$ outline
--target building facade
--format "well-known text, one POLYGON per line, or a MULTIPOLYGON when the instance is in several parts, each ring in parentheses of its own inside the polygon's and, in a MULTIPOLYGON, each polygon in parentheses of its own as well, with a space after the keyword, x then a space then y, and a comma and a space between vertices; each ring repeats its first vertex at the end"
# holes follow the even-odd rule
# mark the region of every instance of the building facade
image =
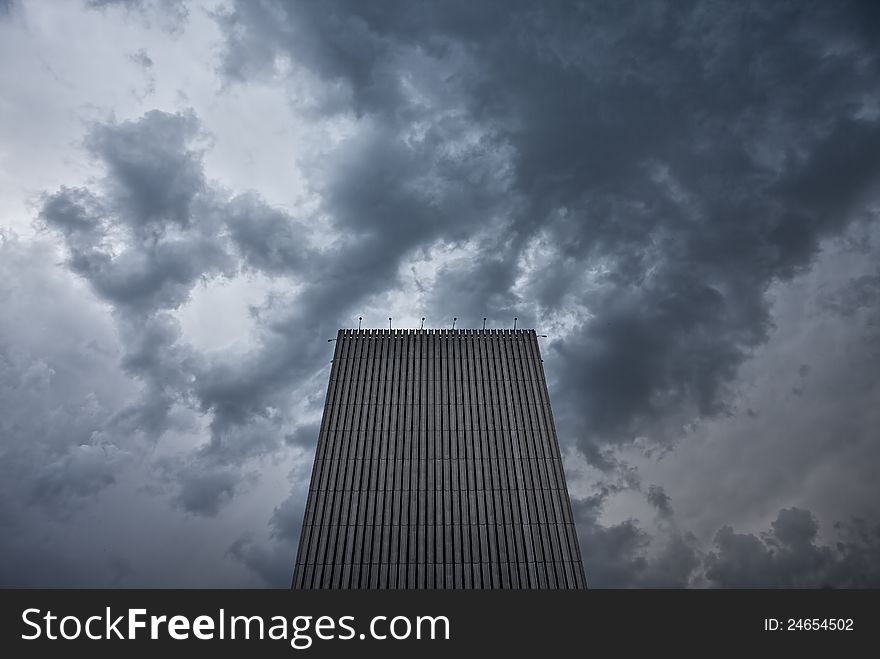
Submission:
POLYGON ((295 589, 507 589, 575 589, 587 587, 535 330, 340 330, 337 338, 292 584, 295 589))

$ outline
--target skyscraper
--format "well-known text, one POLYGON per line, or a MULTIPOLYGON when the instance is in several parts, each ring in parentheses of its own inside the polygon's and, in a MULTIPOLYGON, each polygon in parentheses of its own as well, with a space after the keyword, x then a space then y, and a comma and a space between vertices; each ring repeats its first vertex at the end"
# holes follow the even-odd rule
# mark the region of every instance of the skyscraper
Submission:
POLYGON ((338 332, 292 585, 297 589, 448 588, 585 588, 583 569, 535 330, 343 330, 338 332))

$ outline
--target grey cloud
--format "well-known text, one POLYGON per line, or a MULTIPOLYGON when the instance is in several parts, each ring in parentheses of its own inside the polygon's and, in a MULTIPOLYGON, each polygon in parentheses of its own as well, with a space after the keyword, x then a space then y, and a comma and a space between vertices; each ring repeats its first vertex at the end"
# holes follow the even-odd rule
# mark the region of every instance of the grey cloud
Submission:
POLYGON ((861 310, 866 309, 872 310, 876 309, 878 300, 880 300, 880 274, 871 274, 853 278, 845 285, 835 291, 827 292, 822 296, 821 305, 846 317, 851 317, 861 310))
POLYGON ((432 311, 432 315, 449 318, 456 316, 460 318, 459 327, 481 327, 482 317, 487 319, 487 328, 512 327, 514 318, 518 319, 518 327, 536 327, 541 330, 541 319, 532 311, 519 305, 521 299, 507 285, 515 276, 519 268, 516 259, 504 245, 498 245, 496 240, 490 238, 484 241, 478 241, 479 247, 474 257, 466 256, 444 265, 438 270, 433 286, 427 296, 426 307, 432 311))
POLYGON ((242 535, 231 544, 228 551, 236 560, 260 576, 265 585, 276 588, 288 588, 291 582, 293 565, 291 557, 295 555, 300 533, 305 504, 305 492, 299 487, 293 491, 280 505, 275 508, 270 519, 271 540, 268 544, 259 542, 249 534, 242 535))
MULTIPOLYGON (((395 3, 380 10, 340 0, 317 8, 306 3, 239 3, 220 20, 227 31, 226 73, 254 75, 280 52, 349 90, 351 108, 394 135, 424 124, 433 150, 449 148, 469 129, 486 135, 468 158, 437 171, 441 185, 419 191, 425 156, 405 157, 389 147, 364 149, 354 144, 326 194, 334 217, 350 231, 385 235, 385 244, 368 246, 384 262, 405 260, 414 245, 472 237, 494 213, 505 215, 506 246, 490 253, 504 256, 503 266, 485 253, 457 276, 471 287, 441 282, 431 302, 438 316, 541 318, 583 309, 593 318, 552 344, 561 423, 588 456, 607 442, 625 442, 635 434, 669 442, 689 418, 725 413, 729 387, 742 361, 770 332, 766 287, 809 266, 820 239, 846 226, 877 181, 879 125, 858 110, 875 71, 870 39, 854 8, 812 10, 778 5, 753 9, 720 5, 665 3, 546 7, 533 4, 395 3), (523 258, 535 240, 544 240, 550 254, 529 269, 523 258), (823 44, 845 38, 853 47, 824 58, 823 44), (584 285, 584 265, 602 266, 593 284, 584 285), (480 199, 481 222, 459 224, 474 213, 474 199, 480 199), (425 73, 425 60, 444 74, 441 80, 425 73), (440 110, 454 108, 458 118, 450 125, 440 110), (422 93, 414 99, 405 84, 408 79, 422 93), (526 294, 510 293, 518 277, 526 294), (435 229, 434 212, 444 217, 442 230, 435 229)), ((390 267, 358 271, 360 281, 388 283, 390 267)))
POLYGON ((408 147, 390 126, 380 126, 352 146, 363 158, 342 158, 322 189, 327 211, 333 217, 336 242, 318 252, 303 242, 301 226, 272 212, 261 216, 249 211, 246 223, 239 223, 233 214, 231 233, 248 267, 294 275, 304 285, 286 312, 272 312, 274 333, 266 337, 264 349, 237 366, 226 365, 204 381, 199 394, 207 405, 232 421, 248 415, 290 382, 293 374, 312 375, 326 357, 326 347, 318 342, 296 341, 296 336, 332 336, 355 305, 396 286, 399 260, 436 236, 464 236, 464 226, 477 220, 485 202, 479 188, 458 186, 446 173, 446 169, 474 171, 469 163, 435 154, 433 143, 408 147), (433 194, 448 194, 455 199, 455 208, 433 207, 429 202, 433 194), (402 168, 409 172, 409 185, 398 188, 391 184, 402 168), (379 225, 370 222, 377 214, 382 218, 379 225))
POLYGON ((136 64, 145 69, 151 69, 154 64, 153 60, 149 56, 146 50, 142 48, 130 55, 130 59, 136 64))
MULTIPOLYGON (((228 200, 223 192, 205 184, 200 152, 192 143, 199 135, 199 123, 192 114, 170 114, 152 111, 136 121, 94 126, 86 143, 105 168, 106 172, 96 191, 64 188, 43 200, 42 221, 62 234, 69 249, 71 269, 88 279, 97 293, 115 305, 130 336, 124 366, 177 400, 195 400, 202 411, 212 413, 213 440, 203 453, 225 452, 232 436, 238 445, 251 444, 256 432, 244 426, 256 418, 269 423, 270 407, 286 398, 294 387, 313 374, 327 350, 320 342, 294 341, 288 328, 299 326, 312 337, 330 333, 337 325, 333 318, 356 301, 378 290, 374 282, 387 277, 384 287, 393 283, 394 260, 387 252, 417 245, 423 223, 439 229, 442 217, 433 212, 420 219, 416 193, 402 193, 392 219, 397 222, 396 245, 371 227, 358 227, 355 215, 340 216, 338 222, 349 223, 354 231, 323 252, 310 246, 305 225, 248 193, 228 200), (203 360, 177 343, 168 320, 160 321, 159 310, 176 308, 187 300, 195 283, 206 278, 231 275, 237 268, 239 257, 244 268, 297 278, 306 286, 288 311, 271 314, 259 349, 234 362, 226 359, 203 360), (177 353, 159 379, 151 371, 170 350, 177 353), (122 241, 127 249, 111 252, 106 243, 111 237, 122 241), (154 333, 161 321, 166 325, 161 334, 154 333), (404 222, 399 209, 412 213, 404 222)), ((373 178, 388 175, 364 169, 362 177, 339 176, 331 189, 345 200, 347 213, 376 193, 373 178)), ((382 133, 367 140, 366 149, 380 148, 382 133)), ((411 156, 407 162, 422 167, 411 156)))
POLYGON ((41 503, 48 509, 78 507, 82 499, 112 483, 117 470, 125 460, 125 452, 117 445, 125 440, 115 436, 112 421, 114 412, 125 400, 131 388, 114 367, 119 348, 107 321, 88 314, 94 307, 78 304, 75 290, 56 275, 42 269, 53 260, 53 249, 45 243, 30 244, 0 233, 0 301, 5 309, 0 324, 0 410, 0 429, 5 499, 20 505, 25 494, 28 502, 41 503), (25 288, 15 284, 22 276, 29 282, 25 288))
POLYGON ((156 21, 162 28, 174 33, 182 30, 181 26, 187 19, 189 12, 186 0, 86 0, 86 6, 91 9, 102 11, 114 8, 120 8, 129 16, 134 16, 148 22, 156 21))
POLYGON ((874 270, 874 257, 858 256, 826 244, 823 255, 813 270, 771 293, 777 300, 772 318, 776 327, 769 343, 754 353, 741 372, 729 415, 691 425, 674 450, 657 459, 639 456, 637 450, 628 451, 625 458, 636 463, 646 482, 661 483, 671 499, 676 516, 703 539, 709 539, 723 523, 752 530, 764 525, 778 508, 794 506, 811 511, 819 522, 822 542, 828 542, 833 522, 858 515, 868 520, 877 520, 877 499, 870 472, 878 457, 875 404, 877 385, 878 343, 869 308, 852 317, 839 317, 820 306, 824 291, 835 291, 855 273, 874 270), (810 360, 809 376, 802 377, 804 360, 810 360), (792 395, 792 386, 798 387, 800 395, 792 395))
POLYGON ((103 218, 106 212, 100 198, 84 188, 70 188, 63 186, 59 191, 44 200, 42 212, 45 222, 61 231, 69 242, 72 251, 95 249, 105 235, 103 218))
POLYGON ((304 492, 296 491, 274 509, 270 522, 273 537, 281 541, 292 545, 298 542, 304 510, 305 500, 304 492))
POLYGON ((657 485, 650 485, 646 492, 646 497, 651 505, 655 507, 658 513, 663 516, 668 516, 672 514, 672 509, 670 497, 666 493, 662 487, 657 485))
POLYGON ((63 188, 45 198, 40 216, 45 225, 62 233, 70 250, 70 268, 90 281, 98 294, 117 305, 148 313, 156 308, 175 308, 187 300, 192 287, 200 278, 218 274, 229 274, 234 264, 217 234, 220 229, 211 211, 214 200, 207 195, 199 152, 190 146, 198 131, 198 122, 192 114, 170 114, 152 111, 136 122, 113 123, 94 126, 87 140, 88 151, 104 165, 106 173, 97 194, 91 190, 63 188))
POLYGON ((185 511, 192 513, 211 517, 216 516, 221 508, 234 494, 239 481, 239 475, 231 470, 227 469, 213 468, 199 464, 186 466, 174 472, 174 478, 180 482, 180 488, 175 500, 185 511))
POLYGON ((227 222, 231 236, 242 256, 244 263, 255 270, 276 274, 306 274, 310 266, 309 261, 313 256, 310 252, 308 231, 304 224, 295 221, 288 214, 269 207, 253 194, 236 196, 229 204, 227 222))
POLYGON ((655 539, 633 519, 610 525, 604 525, 598 519, 608 494, 604 492, 585 499, 573 499, 572 503, 589 588, 681 588, 691 584, 692 575, 700 565, 701 555, 699 546, 695 539, 687 534, 675 532, 660 540, 655 539), (651 544, 662 545, 658 551, 650 552, 651 544))
POLYGON ((77 516, 128 475, 142 452, 138 439, 118 430, 113 415, 135 394, 133 385, 118 371, 118 361, 121 351, 111 323, 96 302, 86 296, 63 271, 56 268, 57 250, 45 240, 28 241, 0 232, 0 390, 0 553, 3 557, 0 580, 4 586, 71 585, 87 571, 96 584, 104 581, 84 566, 81 555, 65 556, 66 542, 59 542, 54 529, 66 527, 65 540, 72 534, 66 525, 75 525, 77 516))
POLYGON ((104 166, 105 174, 92 189, 65 188, 45 197, 40 216, 44 225, 62 235, 69 254, 69 268, 89 281, 96 294, 112 304, 125 351, 120 363, 125 372, 144 383, 141 399, 129 404, 114 417, 120 427, 146 434, 153 443, 168 429, 185 427, 191 420, 174 411, 180 408, 210 415, 211 438, 182 460, 164 465, 165 481, 176 491, 175 500, 187 512, 212 516, 235 495, 241 479, 232 467, 281 449, 284 436, 302 436, 302 444, 314 444, 288 411, 297 387, 309 398, 315 373, 326 368, 327 346, 323 340, 301 340, 300 336, 322 337, 335 331, 334 314, 365 294, 373 279, 369 270, 386 271, 391 265, 368 253, 373 241, 342 240, 328 249, 313 248, 306 224, 266 204, 253 192, 232 197, 205 182, 201 151, 195 144, 202 132, 198 121, 191 113, 171 114, 153 111, 134 121, 93 125, 86 142, 91 154, 104 166), (234 275, 242 269, 291 278, 302 283, 302 293, 293 301, 270 298, 255 314, 261 328, 255 347, 242 356, 203 355, 183 341, 178 320, 168 313, 188 301, 197 282, 234 275))
POLYGON ((820 540, 818 522, 810 511, 797 508, 781 509, 767 531, 756 534, 735 532, 728 524, 719 528, 710 547, 703 547, 693 534, 673 526, 652 533, 633 518, 613 525, 603 525, 598 519, 608 494, 601 493, 589 498, 572 500, 589 587, 597 588, 676 588, 694 586, 729 588, 830 588, 876 587, 880 576, 880 525, 872 525, 861 519, 834 523, 833 542, 824 545, 820 540))
MULTIPOLYGON (((255 412, 245 420, 230 423, 227 418, 215 416, 212 425, 212 436, 210 442, 201 448, 199 454, 206 458, 228 464, 240 464, 246 459, 276 452, 281 446, 281 438, 284 433, 285 416, 281 413, 268 409, 255 412)), ((317 438, 313 435, 312 442, 317 438)))
POLYGON ((118 303, 136 307, 154 308, 159 307, 175 308, 187 301, 193 284, 200 278, 227 265, 226 254, 218 250, 215 245, 199 241, 170 241, 140 250, 129 251, 112 258, 104 254, 76 255, 70 260, 73 269, 89 278, 101 296, 118 303))
POLYGON ((154 70, 154 62, 145 49, 141 48, 136 52, 129 55, 129 60, 141 69, 144 79, 144 86, 142 90, 133 92, 140 101, 156 91, 156 80, 154 70))
MULTIPOLYGON (((296 230, 293 219, 267 206, 253 194, 227 200, 223 191, 208 186, 204 179, 201 151, 192 146, 200 131, 198 120, 191 114, 171 114, 152 111, 135 121, 94 126, 87 141, 90 151, 104 165, 106 173, 96 191, 64 188, 45 198, 41 212, 41 221, 62 234, 70 254, 70 268, 87 279, 99 295, 113 304, 121 315, 128 352, 122 364, 131 372, 177 388, 198 379, 196 389, 202 391, 205 410, 219 405, 210 392, 216 392, 229 367, 219 364, 211 372, 211 366, 179 344, 176 322, 161 310, 176 308, 188 300, 194 284, 211 277, 233 275, 239 267, 238 254, 252 267, 271 272, 285 266, 290 274, 295 273, 288 250, 299 249, 305 260, 307 249, 292 232, 286 244, 279 241, 279 232, 296 230), (122 251, 107 244, 111 238, 125 246, 122 251), (169 352, 176 353, 173 359, 162 359, 169 352), (274 242, 268 241, 260 236, 270 235, 274 242), (150 370, 162 366, 161 374, 150 370)), ((181 396, 192 394, 179 390, 181 396)))
POLYGON ((64 510, 72 499, 88 497, 95 494, 116 481, 115 474, 119 472, 126 457, 114 446, 108 447, 81 445, 69 451, 63 458, 41 467, 34 476, 34 483, 30 500, 52 505, 52 511, 64 510))
POLYGON ((199 152, 191 145, 198 136, 199 124, 193 113, 171 114, 152 110, 136 121, 129 121, 116 124, 97 124, 91 129, 86 143, 91 153, 101 161, 107 172, 104 183, 119 221, 148 236, 164 230, 169 222, 186 227, 191 218, 194 199, 205 187, 204 174, 199 152))
POLYGON ((877 587, 880 582, 880 526, 871 527, 862 520, 835 524, 838 540, 831 546, 817 544, 818 523, 809 511, 796 508, 782 509, 768 531, 760 535, 735 533, 728 525, 720 529, 714 540, 715 549, 706 558, 706 576, 711 585, 721 587, 780 587, 784 588, 801 587, 877 587))
POLYGON ((264 585, 276 588, 282 588, 289 587, 292 576, 291 563, 291 548, 286 545, 271 545, 267 546, 248 536, 242 536, 229 547, 228 553, 232 558, 259 575, 264 585))
POLYGON ((145 385, 140 401, 126 406, 115 419, 132 431, 147 432, 154 442, 178 421, 170 417, 176 406, 211 415, 212 438, 190 456, 197 462, 169 470, 179 483, 178 502, 189 511, 213 516, 233 495, 237 478, 227 467, 280 448, 287 417, 272 410, 288 408, 287 397, 308 371, 294 366, 305 355, 298 346, 288 347, 288 339, 269 329, 266 347, 235 361, 219 356, 211 360, 183 342, 178 321, 168 313, 187 301, 195 284, 217 276, 231 276, 243 266, 270 273, 297 274, 294 250, 304 265, 314 256, 296 234, 298 224, 286 214, 267 206, 253 193, 228 199, 225 192, 205 183, 201 151, 193 145, 201 130, 194 114, 170 114, 152 111, 136 121, 94 125, 85 144, 106 170, 94 190, 65 188, 45 197, 40 216, 43 225, 60 233, 69 251, 69 268, 89 282, 96 294, 113 305, 125 352, 119 365, 145 385), (283 232, 290 237, 285 243, 279 239, 283 232))
MULTIPOLYGON (((327 357, 325 346, 318 346, 316 341, 296 342, 297 335, 274 333, 266 338, 259 351, 233 363, 220 360, 198 375, 195 382, 195 393, 203 410, 213 412, 212 426, 216 431, 235 430, 250 422, 258 416, 271 421, 271 408, 275 405, 289 404, 292 389, 302 382, 303 375, 310 375, 309 369, 316 368, 319 359, 327 357)), ((327 332, 315 327, 309 327, 304 330, 311 336, 324 336, 327 332)), ((282 435, 275 434, 276 440, 282 435)))
POLYGON ((291 445, 300 446, 310 446, 314 445, 319 434, 320 424, 318 421, 313 423, 303 424, 299 426, 292 432, 285 435, 285 442, 291 445))

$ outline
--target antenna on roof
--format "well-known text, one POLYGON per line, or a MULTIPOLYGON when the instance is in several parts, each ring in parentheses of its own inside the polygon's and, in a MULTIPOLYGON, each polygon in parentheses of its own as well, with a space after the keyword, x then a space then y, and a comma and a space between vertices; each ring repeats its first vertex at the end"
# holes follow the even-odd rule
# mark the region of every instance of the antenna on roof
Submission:
POLYGON ((362 317, 359 317, 359 320, 358 329, 360 332, 361 328, 362 317))
POLYGON ((486 322, 487 318, 485 316, 483 319, 483 325, 482 329, 485 330, 486 328, 486 322))
POLYGON ((455 324, 457 320, 457 317, 454 317, 452 327, 453 331, 455 328, 455 324))
POLYGON ((392 317, 389 317, 389 332, 391 329, 391 325, 392 317))
POLYGON ((516 330, 516 327, 518 318, 515 317, 514 320, 514 325, 513 329, 516 330))
POLYGON ((421 319, 420 330, 423 329, 424 329, 424 325, 425 317, 422 317, 421 319))

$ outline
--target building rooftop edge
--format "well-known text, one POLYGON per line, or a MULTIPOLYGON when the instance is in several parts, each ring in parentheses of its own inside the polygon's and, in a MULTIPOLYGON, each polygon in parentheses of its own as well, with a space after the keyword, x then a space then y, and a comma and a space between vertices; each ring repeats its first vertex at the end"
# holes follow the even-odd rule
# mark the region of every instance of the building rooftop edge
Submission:
POLYGON ((341 328, 337 331, 349 336, 404 335, 516 335, 533 334, 537 331, 531 328, 521 329, 483 329, 479 328, 447 329, 392 329, 366 328, 361 329, 353 328, 341 328))

